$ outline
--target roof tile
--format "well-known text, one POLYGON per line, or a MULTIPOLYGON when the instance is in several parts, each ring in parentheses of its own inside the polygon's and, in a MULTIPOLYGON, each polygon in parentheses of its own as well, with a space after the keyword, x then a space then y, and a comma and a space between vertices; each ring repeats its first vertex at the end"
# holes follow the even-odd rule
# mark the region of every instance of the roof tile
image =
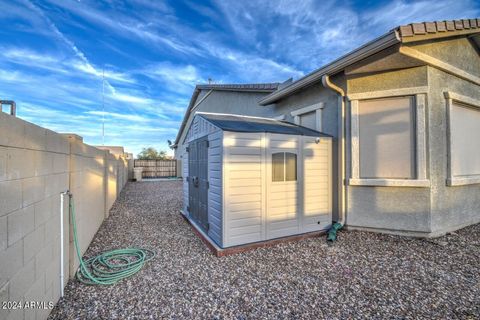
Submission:
POLYGON ((476 19, 470 19, 470 24, 471 28, 476 28, 478 27, 476 23, 476 19))
POLYGON ((468 19, 463 19, 462 22, 463 20, 463 25, 465 29, 470 29, 470 24, 468 19))
POLYGON ((455 25, 453 21, 446 21, 446 26, 448 31, 454 31, 455 29, 455 25))
POLYGON ((437 21, 436 23, 437 31, 440 32, 445 32, 446 30, 446 26, 445 21, 437 21))
POLYGON ((437 31, 436 24, 433 22, 427 22, 425 23, 426 31, 429 33, 436 33, 437 31))
POLYGON ((426 34, 426 30, 425 25, 424 23, 413 23, 412 25, 414 34, 426 34))
POLYGON ((400 26, 400 32, 402 37, 407 37, 415 35, 413 33, 412 26, 410 25, 400 26))
POLYGON ((459 30, 463 30, 463 24, 461 20, 454 20, 454 25, 455 29, 459 30))

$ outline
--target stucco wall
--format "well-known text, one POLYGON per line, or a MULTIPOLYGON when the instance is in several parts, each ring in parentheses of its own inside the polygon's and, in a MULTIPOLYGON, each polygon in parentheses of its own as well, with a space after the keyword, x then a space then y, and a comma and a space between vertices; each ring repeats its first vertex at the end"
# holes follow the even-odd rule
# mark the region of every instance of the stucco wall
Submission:
MULTIPOLYGON (((175 159, 182 160, 182 156, 185 152, 186 147, 183 143, 188 129, 191 125, 195 112, 206 112, 219 113, 236 114, 266 117, 272 117, 278 115, 272 107, 259 106, 258 101, 268 93, 224 91, 215 90, 207 96, 191 113, 185 127, 179 140, 178 146, 175 150, 175 159)), ((202 91, 197 99, 197 103, 207 94, 209 90, 202 90, 202 91)), ((181 165, 185 165, 187 161, 182 161, 181 165)))
MULTIPOLYGON (((430 217, 430 188, 397 187, 347 186, 347 224, 351 227, 374 228, 386 230, 393 230, 411 232, 431 232, 430 217)), ((427 67, 416 67, 407 69, 364 75, 349 76, 347 82, 348 89, 347 94, 359 93, 384 90, 424 86, 428 86, 428 76, 427 67)), ((351 172, 351 168, 350 139, 347 139, 347 172, 351 172)))
POLYGON ((438 233, 458 228, 466 225, 480 222, 480 184, 476 184, 460 186, 447 186, 446 182, 447 176, 447 119, 446 100, 443 93, 449 91, 476 99, 480 101, 480 86, 471 83, 434 68, 428 68, 428 72, 430 84, 430 90, 428 98, 430 107, 430 124, 429 128, 430 132, 430 167, 432 187, 431 207, 432 209, 432 230, 438 233))
MULTIPOLYGON (((106 152, 84 144, 77 135, 62 135, 0 112, 0 301, 43 301, 56 303, 60 295, 60 193, 71 189, 75 202, 79 241, 84 252, 105 217, 106 188, 105 183, 105 162, 106 152)), ((74 273, 78 265, 73 248, 68 212, 68 198, 64 210, 64 259, 65 284, 74 273)), ((34 309, 11 311, 0 309, 0 319, 13 318, 18 319, 29 318, 46 319, 50 310, 34 309)), ((114 201, 118 190, 122 189, 125 180, 112 181, 115 187, 114 201)), ((127 167, 126 161, 115 160, 117 167, 127 167)))

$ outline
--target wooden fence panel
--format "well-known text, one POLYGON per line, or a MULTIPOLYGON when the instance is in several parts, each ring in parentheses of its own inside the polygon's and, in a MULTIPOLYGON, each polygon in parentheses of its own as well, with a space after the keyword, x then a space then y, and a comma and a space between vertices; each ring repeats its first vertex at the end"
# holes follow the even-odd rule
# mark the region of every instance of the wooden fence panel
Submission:
POLYGON ((143 167, 142 178, 152 178, 171 177, 175 177, 177 173, 176 160, 134 160, 134 168, 143 167))

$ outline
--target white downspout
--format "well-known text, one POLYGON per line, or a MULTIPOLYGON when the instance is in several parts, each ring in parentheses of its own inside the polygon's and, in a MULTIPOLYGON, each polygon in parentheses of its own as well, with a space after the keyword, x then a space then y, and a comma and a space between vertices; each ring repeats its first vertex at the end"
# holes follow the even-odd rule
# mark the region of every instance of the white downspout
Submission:
POLYGON ((70 194, 70 193, 67 189, 67 191, 61 193, 60 196, 61 203, 60 204, 60 297, 62 298, 64 295, 64 285, 63 287, 64 281, 64 196, 70 194))
POLYGON ((345 107, 345 93, 343 89, 337 86, 330 81, 329 75, 322 75, 322 83, 325 88, 333 90, 339 94, 338 99, 338 104, 340 115, 338 118, 338 137, 339 141, 338 148, 338 167, 340 170, 338 178, 338 190, 339 194, 338 205, 339 222, 342 226, 345 224, 346 216, 346 193, 347 191, 346 180, 345 143, 346 114, 345 107))

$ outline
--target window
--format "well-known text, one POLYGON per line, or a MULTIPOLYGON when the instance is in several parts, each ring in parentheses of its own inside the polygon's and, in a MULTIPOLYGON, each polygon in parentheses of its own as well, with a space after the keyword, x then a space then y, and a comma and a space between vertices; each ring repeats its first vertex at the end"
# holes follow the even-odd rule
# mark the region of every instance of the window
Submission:
POLYGON ((412 186, 416 187, 429 186, 430 184, 426 177, 425 122, 425 95, 428 87, 419 87, 349 95, 351 111, 351 178, 348 184, 355 185, 378 186, 412 186))
POLYGON ((324 107, 324 103, 318 103, 313 105, 296 110, 290 113, 294 118, 294 123, 317 131, 322 131, 322 110, 324 107))
POLYGON ((298 180, 297 179, 297 155, 293 153, 287 152, 281 152, 277 153, 272 153, 272 182, 294 181, 298 180))
POLYGON ((414 116, 413 110, 414 96, 396 98, 368 100, 359 101, 358 111, 359 121, 360 178, 373 179, 385 178, 386 179, 415 179, 415 163, 414 116))
POLYGON ((447 184, 453 186, 480 183, 480 130, 480 101, 476 100, 450 92, 446 92, 445 96, 447 100, 448 130, 448 159, 449 163, 447 184))

